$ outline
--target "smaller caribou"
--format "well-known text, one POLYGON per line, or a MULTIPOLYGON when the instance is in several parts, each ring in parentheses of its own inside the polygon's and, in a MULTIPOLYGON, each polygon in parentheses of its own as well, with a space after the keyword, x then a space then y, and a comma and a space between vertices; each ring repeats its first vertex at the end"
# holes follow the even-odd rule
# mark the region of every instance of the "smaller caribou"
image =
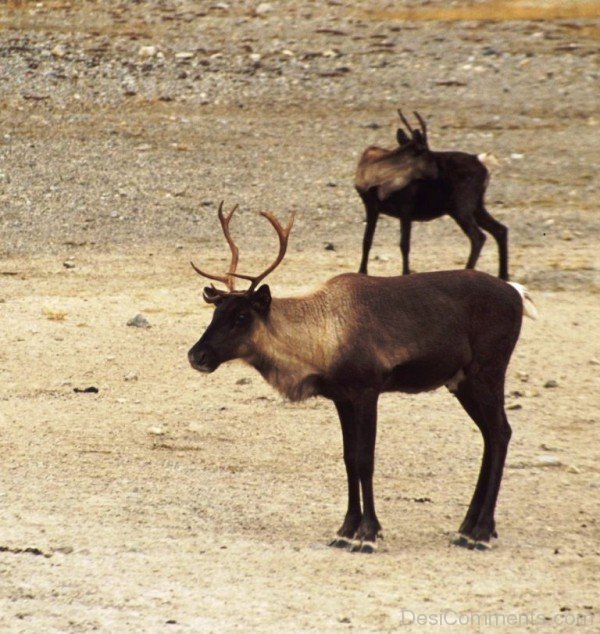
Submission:
POLYGON ((258 284, 279 265, 285 254, 293 217, 285 229, 271 213, 261 213, 278 232, 280 247, 276 260, 258 276, 236 274, 239 253, 228 228, 235 208, 227 215, 220 205, 218 215, 232 255, 228 272, 222 276, 208 273, 191 264, 199 275, 225 284, 228 290, 204 287, 203 300, 215 305, 212 321, 187 356, 192 367, 201 372, 213 372, 224 362, 240 358, 255 368, 274 387, 294 402, 318 395, 334 401, 341 422, 348 489, 348 506, 344 521, 331 545, 363 552, 373 552, 381 528, 374 509, 373 479, 378 399, 381 393, 395 391, 416 393, 447 386, 482 432, 484 449, 479 477, 456 543, 472 548, 485 547, 496 534, 494 513, 511 431, 504 408, 504 386, 506 369, 520 332, 523 312, 530 310, 524 288, 477 271, 447 271, 383 278, 350 273, 336 276, 312 293, 301 297, 272 298, 268 285, 258 284), (247 290, 235 290, 236 277, 251 281, 247 290))
POLYGON ((401 232, 400 245, 403 264, 402 274, 409 274, 409 260, 411 225, 413 221, 428 221, 447 214, 453 218, 470 240, 471 249, 466 268, 474 268, 486 238, 483 229, 493 235, 498 245, 499 255, 499 278, 508 281, 508 228, 491 216, 484 206, 484 197, 489 178, 488 170, 476 155, 456 151, 446 152, 430 151, 428 144, 426 123, 418 113, 414 112, 421 129, 413 129, 400 110, 397 111, 410 136, 400 127, 397 131, 398 147, 392 150, 371 146, 364 150, 357 166, 355 177, 355 187, 365 206, 366 220, 360 273, 367 273, 368 258, 379 214, 385 214, 399 219, 401 232))

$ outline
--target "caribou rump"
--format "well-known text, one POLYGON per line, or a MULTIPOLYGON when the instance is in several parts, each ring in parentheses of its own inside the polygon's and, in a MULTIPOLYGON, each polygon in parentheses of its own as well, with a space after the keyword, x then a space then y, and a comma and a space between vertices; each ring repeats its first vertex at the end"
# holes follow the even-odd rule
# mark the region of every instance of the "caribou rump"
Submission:
POLYGON ((397 110, 410 136, 400 127, 397 131, 398 147, 392 150, 371 146, 365 149, 358 163, 355 175, 355 187, 365 206, 366 218, 360 273, 367 273, 369 255, 379 215, 383 214, 398 218, 400 222, 400 244, 403 274, 410 273, 409 260, 412 221, 428 221, 447 214, 453 218, 470 240, 471 250, 465 268, 474 268, 486 238, 483 229, 493 235, 498 245, 499 257, 499 278, 508 281, 508 228, 493 218, 485 207, 484 198, 489 179, 488 170, 476 155, 455 151, 442 152, 429 150, 426 123, 418 112, 414 113, 420 124, 420 129, 413 129, 401 110, 397 110))
POLYGON ((230 268, 224 276, 208 273, 191 264, 200 275, 226 284, 227 290, 205 286, 203 298, 215 306, 212 320, 199 341, 188 351, 190 366, 201 372, 212 372, 228 360, 241 359, 257 369, 268 382, 289 399, 296 401, 319 395, 333 401, 341 422, 348 491, 348 505, 345 518, 331 545, 362 552, 374 552, 381 527, 374 510, 373 478, 378 399, 381 393, 395 391, 415 393, 447 386, 482 432, 484 444, 483 460, 475 491, 455 543, 472 548, 486 546, 496 534, 494 512, 511 431, 504 408, 504 383, 507 366, 519 335, 524 310, 533 317, 534 309, 521 286, 507 283, 485 273, 466 270, 435 272, 385 278, 349 273, 336 276, 309 295, 286 298, 271 297, 269 286, 258 284, 283 260, 294 217, 285 229, 272 214, 263 213, 278 233, 280 246, 276 261, 257 277, 235 273, 239 254, 228 229, 233 211, 225 216, 220 205, 219 218, 232 253, 230 268), (247 290, 235 290, 236 278, 251 280, 247 290))

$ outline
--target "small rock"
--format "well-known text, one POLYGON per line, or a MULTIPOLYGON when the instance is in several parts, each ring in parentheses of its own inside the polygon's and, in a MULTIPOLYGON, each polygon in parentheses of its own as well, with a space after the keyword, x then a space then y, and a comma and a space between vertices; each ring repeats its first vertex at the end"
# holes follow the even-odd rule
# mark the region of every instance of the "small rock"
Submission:
POLYGON ((579 474, 581 473, 581 469, 574 465, 572 465, 568 467, 567 472, 573 474, 579 474))
POLYGON ((128 97, 135 96, 137 93, 137 88, 135 84, 134 80, 125 80, 123 83, 123 94, 128 97))
POLYGON ((536 465, 543 467, 557 467, 562 465, 562 463, 558 457, 550 454, 541 455, 536 458, 536 465))
POLYGON ((56 57, 57 58, 63 58, 66 54, 66 49, 64 45, 60 44, 57 44, 51 51, 52 56, 56 57))
POLYGON ((546 381, 544 385, 545 388, 554 388, 558 387, 558 383, 556 380, 552 379, 551 379, 547 381, 546 381))
POLYGON ((244 378, 241 378, 236 381, 236 385, 247 385, 252 383, 251 379, 246 377, 242 377, 244 378))
POLYGON ((127 321, 127 326, 139 328, 152 328, 146 317, 142 314, 138 314, 132 318, 127 321))
POLYGON ((563 231, 561 235, 561 239, 565 241, 572 241, 574 237, 573 233, 569 230, 568 229, 564 231, 563 231))
POLYGON ((513 160, 521 160, 524 158, 524 154, 518 153, 511 153, 510 158, 513 160))
POLYGON ((157 52, 156 46, 150 45, 140 46, 140 48, 138 51, 138 56, 145 58, 150 58, 156 56, 157 52))
POLYGON ((148 434, 160 436, 165 434, 165 430, 163 428, 159 427, 150 427, 146 430, 148 434))
POLYGON ((502 54, 499 50, 492 46, 485 46, 482 51, 482 55, 487 56, 499 56, 502 54))
POLYGON ((70 554, 73 553, 74 549, 72 546, 63 546, 61 547, 53 548, 53 552, 58 553, 66 554, 70 554))
POLYGON ((131 371, 124 375, 124 380, 127 381, 136 381, 138 380, 138 376, 137 372, 133 371, 131 371))
POLYGON ((273 11, 273 5, 269 3, 264 2, 259 4, 258 4, 254 11, 255 15, 260 17, 264 16, 273 11))
POLYGON ((194 57, 194 53, 192 52, 180 52, 175 54, 175 58, 179 60, 188 60, 194 57))
POLYGON ((72 260, 68 260, 63 262, 63 267, 67 269, 71 269, 75 268, 76 265, 75 264, 72 260))
POLYGON ((335 245, 331 242, 327 242, 324 247, 326 251, 335 251, 335 245))
POLYGON ((591 360, 590 358, 589 364, 592 365, 596 366, 600 366, 600 360, 596 359, 597 358, 592 358, 591 360))

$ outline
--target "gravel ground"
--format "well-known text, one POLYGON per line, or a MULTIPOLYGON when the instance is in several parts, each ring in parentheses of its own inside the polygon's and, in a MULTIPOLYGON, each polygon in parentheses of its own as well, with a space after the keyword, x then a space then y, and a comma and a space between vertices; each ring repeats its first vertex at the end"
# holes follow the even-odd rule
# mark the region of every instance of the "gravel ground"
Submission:
MULTIPOLYGON (((355 251, 361 234, 362 209, 351 184, 355 162, 366 144, 393 144, 397 107, 419 111, 428 119, 433 147, 492 153, 499 161, 488 194, 489 209, 512 227, 512 244, 544 246, 549 238, 588 241, 596 225, 598 154, 598 20, 573 17, 551 21, 457 21, 384 19, 397 4, 374 3, 369 11, 359 3, 196 3, 164 2, 26 3, 20 10, 2 10, 0 85, 2 142, 0 146, 1 254, 10 255, 50 249, 61 254, 80 245, 125 250, 154 241, 215 243, 211 220, 221 198, 253 211, 267 208, 282 213, 295 208, 299 213, 295 239, 300 246, 321 246, 314 241, 346 243, 355 251)), ((442 237, 465 242, 452 223, 442 237)), ((257 216, 248 213, 241 221, 244 234, 257 216)), ((431 12, 445 3, 429 3, 431 12)))

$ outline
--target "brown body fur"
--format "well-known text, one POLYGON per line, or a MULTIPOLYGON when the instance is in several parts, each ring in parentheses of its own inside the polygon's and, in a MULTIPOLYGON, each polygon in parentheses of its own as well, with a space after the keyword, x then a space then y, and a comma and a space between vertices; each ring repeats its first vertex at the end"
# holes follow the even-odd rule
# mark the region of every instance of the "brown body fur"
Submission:
POLYGON ((474 276, 470 273, 440 272, 411 277, 380 278, 350 274, 344 274, 331 279, 320 289, 306 297, 273 299, 267 320, 256 322, 244 360, 257 368, 276 389, 293 401, 318 395, 325 386, 339 393, 360 386, 377 390, 415 392, 434 389, 447 383, 461 371, 467 376, 473 356, 480 351, 478 345, 482 330, 494 333, 493 325, 500 317, 513 326, 510 333, 503 328, 495 343, 502 348, 502 339, 509 334, 509 342, 516 341, 522 308, 521 300, 515 290, 505 283, 489 282, 465 297, 464 286, 474 276), (427 376, 415 375, 400 380, 393 371, 407 364, 425 361, 433 349, 437 360, 429 369, 427 376))

